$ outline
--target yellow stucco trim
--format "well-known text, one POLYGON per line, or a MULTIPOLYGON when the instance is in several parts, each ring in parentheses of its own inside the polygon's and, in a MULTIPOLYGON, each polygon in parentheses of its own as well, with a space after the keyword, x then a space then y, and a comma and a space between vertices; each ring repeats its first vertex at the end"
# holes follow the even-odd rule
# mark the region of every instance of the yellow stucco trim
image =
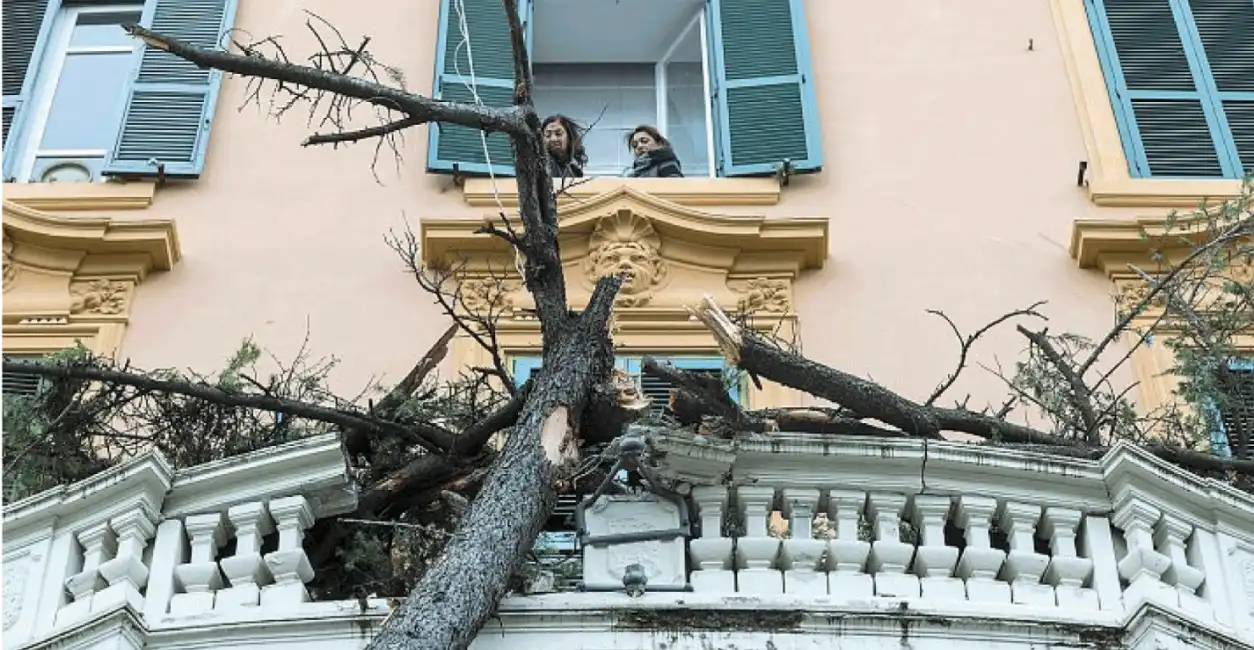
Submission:
POLYGON ((1097 205, 1131 207, 1196 207, 1203 202, 1218 202, 1240 195, 1240 181, 1225 179, 1204 180, 1136 179, 1131 177, 1091 29, 1088 20, 1083 0, 1050 0, 1063 58, 1075 100, 1079 121, 1089 158, 1088 189, 1092 201, 1097 205))
MULTIPOLYGON (((598 277, 626 271, 631 279, 620 292, 612 326, 616 351, 625 354, 720 355, 718 345, 706 328, 686 311, 708 293, 727 308, 753 314, 748 326, 764 333, 776 333, 786 338, 797 328, 792 299, 795 280, 803 270, 822 268, 828 253, 828 219, 820 217, 771 218, 720 214, 669 201, 642 189, 635 179, 601 179, 604 193, 562 206, 559 228, 563 266, 571 308, 584 307, 598 277)), ((496 327, 500 349, 509 357, 536 355, 540 350, 540 328, 531 311, 534 306, 531 296, 522 288, 511 249, 499 239, 477 232, 486 222, 500 222, 496 214, 476 218, 427 218, 420 220, 420 244, 424 262, 431 267, 452 270, 466 310, 475 313, 500 312, 496 327)), ((793 391, 765 382, 761 390, 751 386, 748 397, 750 408, 799 404, 793 391)), ((458 337, 451 346, 453 361, 457 369, 490 364, 489 354, 467 337, 458 337)))
POLYGON ((1069 253, 1081 268, 1092 268, 1100 270, 1109 278, 1134 278, 1137 274, 1129 268, 1130 263, 1149 273, 1159 265, 1150 256, 1155 252, 1165 255, 1168 262, 1189 252, 1186 240, 1198 243, 1206 232, 1206 223, 1199 217, 1185 217, 1172 220, 1161 216, 1124 219, 1080 219, 1073 222, 1069 253))
POLYGON ((96 354, 114 356, 121 343, 137 287, 152 270, 169 270, 181 257, 174 221, 161 219, 127 220, 108 217, 68 217, 47 213, 7 200, 3 202, 3 260, 4 264, 3 346, 6 353, 37 354, 52 352, 80 342, 96 354))
MULTIPOLYGON (((1166 217, 1139 217, 1125 220, 1076 220, 1073 225, 1070 253, 1080 267, 1101 271, 1112 282, 1112 307, 1125 307, 1142 299, 1149 288, 1132 267, 1154 274, 1164 268, 1151 255, 1160 255, 1167 264, 1179 264, 1191 251, 1190 244, 1200 243, 1206 232, 1206 224, 1199 218, 1179 218, 1171 225, 1166 217)), ((1175 337, 1170 324, 1155 324, 1162 312, 1160 307, 1152 306, 1132 321, 1132 328, 1123 335, 1129 345, 1138 345, 1129 359, 1132 372, 1138 384, 1138 403, 1146 414, 1174 404, 1187 409, 1177 398, 1179 379, 1170 372, 1175 363, 1174 353, 1164 342, 1175 337), (1140 333, 1152 330, 1153 337, 1139 345, 1140 333)), ((1236 342, 1238 349, 1254 353, 1254 336, 1241 336, 1236 342)))
POLYGON ((79 183, 3 183, 4 199, 29 208, 48 211, 145 209, 153 203, 157 183, 149 181, 129 181, 123 182, 79 183))
MULTIPOLYGON (((566 181, 554 180, 554 187, 559 193, 559 205, 581 202, 621 187, 628 187, 661 199, 685 206, 749 206, 776 205, 780 200, 780 183, 773 178, 637 178, 590 177, 566 181)), ((464 198, 472 207, 496 207, 498 198, 505 207, 517 207, 518 193, 513 178, 498 178, 495 182, 486 178, 468 178, 462 187, 464 198)))

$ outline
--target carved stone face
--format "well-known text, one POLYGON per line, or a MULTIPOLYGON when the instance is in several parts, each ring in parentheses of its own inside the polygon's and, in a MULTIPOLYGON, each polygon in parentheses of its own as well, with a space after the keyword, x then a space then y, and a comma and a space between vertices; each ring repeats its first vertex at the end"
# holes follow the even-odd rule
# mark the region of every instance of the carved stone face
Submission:
POLYGON ((598 276, 621 275, 625 278, 620 293, 626 295, 633 295, 649 290, 659 278, 660 270, 660 261, 656 252, 647 243, 636 241, 611 241, 601 244, 592 254, 594 261, 594 268, 598 276))

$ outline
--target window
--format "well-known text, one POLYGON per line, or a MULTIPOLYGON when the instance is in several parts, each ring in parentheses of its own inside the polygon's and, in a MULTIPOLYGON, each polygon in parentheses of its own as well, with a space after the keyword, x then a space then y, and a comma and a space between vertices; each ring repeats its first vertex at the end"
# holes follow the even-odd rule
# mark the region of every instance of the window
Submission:
POLYGON ((1211 433, 1212 449, 1215 454, 1225 457, 1238 456, 1244 458, 1254 458, 1254 388, 1254 360, 1231 361, 1225 377, 1220 380, 1224 394, 1212 403, 1210 408, 1215 427, 1211 433))
MULTIPOLYGON (((42 380, 41 376, 30 373, 5 371, 0 379, 0 383, 4 395, 21 395, 32 396, 36 394, 42 380)), ((21 355, 4 355, 3 360, 30 361, 38 360, 39 356, 21 355)))
MULTIPOLYGON (((526 25, 535 82, 533 97, 541 114, 564 113, 593 128, 584 141, 589 157, 588 174, 622 175, 632 162, 625 142, 628 132, 639 124, 655 124, 672 143, 687 176, 733 176, 773 174, 786 160, 794 172, 817 172, 822 166, 820 137, 802 0, 525 0, 518 3, 526 25)), ((496 0, 442 0, 434 97, 456 101, 479 101, 488 106, 506 106, 512 101, 513 75, 508 27, 501 3, 496 0)), ((507 137, 497 134, 486 137, 466 127, 439 125, 430 131, 428 170, 438 172, 511 174, 512 156, 507 137)))
POLYGON ((78 182, 103 180, 106 175, 196 177, 202 171, 209 129, 221 73, 202 69, 163 52, 149 49, 120 29, 123 24, 138 23, 205 48, 219 45, 226 25, 232 24, 236 0, 147 0, 143 2, 63 2, 59 0, 18 0, 3 3, 4 69, 4 179, 25 182, 78 182))
MULTIPOLYGON (((642 393, 652 399, 650 410, 653 414, 666 412, 672 386, 669 382, 642 374, 643 356, 618 356, 616 360, 616 367, 634 377, 642 393)), ((722 378, 727 367, 722 357, 696 357, 676 356, 670 357, 656 356, 657 360, 668 362, 680 369, 707 374, 722 378)), ((536 357, 520 357, 513 361, 511 370, 516 383, 520 386, 540 368, 540 359, 536 357)), ((745 388, 740 380, 735 380, 728 388, 729 397, 734 401, 743 405, 745 388)))
POLYGON ((668 138, 688 177, 712 175, 713 142, 708 85, 704 4, 701 0, 672 0, 656 7, 651 3, 568 3, 538 0, 534 12, 533 98, 541 115, 562 113, 591 128, 583 141, 590 159, 585 174, 621 176, 634 160, 626 145, 627 136, 639 124, 654 124, 668 138), (638 28, 607 31, 580 26, 637 24, 638 28), (648 25, 640 25, 642 10, 647 17, 648 25))
POLYGON ((1254 170, 1254 37, 1254 0, 1086 0, 1086 6, 1132 177, 1143 178, 1238 178, 1254 170))

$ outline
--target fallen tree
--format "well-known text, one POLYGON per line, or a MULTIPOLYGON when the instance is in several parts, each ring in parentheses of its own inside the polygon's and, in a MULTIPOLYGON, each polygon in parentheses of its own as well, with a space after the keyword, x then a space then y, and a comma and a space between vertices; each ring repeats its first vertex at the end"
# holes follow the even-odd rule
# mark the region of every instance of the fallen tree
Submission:
MULTIPOLYGON (((303 64, 290 62, 272 38, 236 46, 240 53, 204 50, 134 25, 127 29, 150 46, 200 65, 249 77, 252 101, 267 87, 284 111, 304 101, 336 129, 308 137, 306 146, 375 140, 382 148, 404 129, 438 121, 507 135, 513 146, 520 209, 482 230, 513 246, 542 331, 542 370, 518 386, 496 340, 496 309, 469 303, 449 270, 423 267, 412 232, 387 240, 454 325, 380 401, 338 398, 324 387, 330 363, 312 362, 304 354, 266 379, 248 369, 261 352, 249 344, 215 377, 170 371, 142 372, 72 351, 43 362, 4 361, 4 370, 58 379, 32 398, 5 399, 5 421, 23 433, 5 438, 5 477, 22 477, 6 499, 92 473, 118 456, 154 444, 180 465, 189 465, 328 429, 341 431, 362 483, 358 510, 341 519, 400 523, 425 530, 421 535, 355 527, 327 519, 310 535, 312 560, 329 582, 342 578, 359 594, 410 595, 369 644, 369 648, 466 648, 508 590, 555 500, 555 485, 577 484, 575 466, 598 462, 586 432, 599 430, 598 444, 640 415, 641 402, 614 372, 610 321, 621 277, 601 277, 587 306, 569 305, 557 237, 558 208, 531 94, 530 68, 515 0, 502 0, 512 37, 516 92, 507 109, 434 100, 379 81, 381 65, 360 45, 332 40, 303 64), (483 345, 493 363, 442 383, 433 377, 456 331, 483 345), (361 104, 377 108, 379 124, 350 129, 346 115, 361 104)), ((728 398, 721 382, 647 359, 643 370, 674 385, 666 423, 719 437, 789 430, 828 434, 940 438, 955 432, 977 436, 988 444, 1029 445, 1067 455, 1095 455, 1114 439, 1134 439, 1172 463, 1246 484, 1254 469, 1247 430, 1228 431, 1233 457, 1210 455, 1203 438, 1209 424, 1194 410, 1139 414, 1111 378, 1132 352, 1103 365, 1119 340, 1133 334, 1132 349, 1163 326, 1177 333, 1184 401, 1199 404, 1232 378, 1226 362, 1239 352, 1232 341, 1249 327, 1251 282, 1227 277, 1217 259, 1246 254, 1253 222, 1248 194, 1217 212, 1202 212, 1206 237, 1190 239, 1191 255, 1176 263, 1145 270, 1146 294, 1122 308, 1116 325, 1096 343, 1023 325, 1043 319, 1039 304, 1006 313, 968 336, 940 311, 960 342, 958 366, 926 400, 914 401, 881 384, 808 359, 788 345, 745 328, 711 300, 691 308, 713 333, 730 365, 757 381, 770 380, 821 398, 831 406, 747 411, 728 398), (948 408, 937 404, 969 364, 971 347, 991 328, 1015 322, 1028 343, 1028 358, 1002 377, 1012 394, 997 406, 970 410, 965 399, 948 408), (1025 412, 1044 414, 1044 428, 1013 420, 1025 412), (1213 300, 1217 283, 1227 302, 1213 300)))

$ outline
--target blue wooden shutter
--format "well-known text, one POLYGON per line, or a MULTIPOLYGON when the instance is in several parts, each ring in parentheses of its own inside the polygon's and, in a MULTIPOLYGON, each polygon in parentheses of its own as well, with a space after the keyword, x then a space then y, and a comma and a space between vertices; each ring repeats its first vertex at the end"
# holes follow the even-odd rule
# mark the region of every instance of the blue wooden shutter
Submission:
MULTIPOLYGON (((476 92, 480 101, 486 106, 505 107, 512 104, 514 88, 513 57, 507 18, 502 0, 441 0, 433 97, 449 101, 474 103, 476 92), (470 38, 463 39, 462 17, 470 38), (473 58, 473 82, 470 67, 473 58)), ((428 126, 428 171, 445 172, 457 171, 468 174, 488 174, 489 166, 484 151, 484 143, 479 130, 457 125, 434 124, 428 126)), ((508 137, 500 132, 486 137, 492 174, 513 175, 513 150, 508 137)), ((521 0, 518 4, 522 19, 530 26, 530 1, 521 0)))
MULTIPOLYGON (((221 71, 204 69, 172 55, 144 45, 137 53, 137 65, 117 142, 105 164, 104 174, 134 176, 156 175, 159 163, 168 177, 197 178, 203 170, 212 119, 222 75, 221 71)), ((237 0, 149 0, 145 5, 142 23, 154 31, 205 48, 225 49, 226 32, 233 25, 237 0)))
POLYGON ((20 142, 23 108, 34 87, 42 49, 60 4, 59 0, 7 0, 0 4, 2 30, 2 70, 3 102, 0 114, 0 137, 5 153, 3 161, 3 176, 6 180, 10 174, 10 168, 20 148, 20 142), (15 136, 10 143, 10 132, 15 136))
POLYGON ((1226 125, 1224 134, 1231 138, 1226 143, 1229 156, 1230 175, 1239 176, 1245 173, 1254 173, 1254 0, 1188 0, 1193 25, 1198 35, 1214 98, 1214 111, 1226 125))
POLYGON ((1211 425, 1211 450, 1218 456, 1254 459, 1254 360, 1239 359, 1228 362, 1227 381, 1220 381, 1222 394, 1203 405, 1211 425))
POLYGON ((715 84, 718 155, 720 173, 725 176, 770 174, 787 158, 796 172, 815 172, 821 169, 823 161, 818 111, 814 93, 809 42, 802 0, 710 0, 709 23, 713 38, 711 56, 715 84))
POLYGON ((1091 22, 1132 176, 1137 177, 1234 177, 1227 130, 1212 98, 1210 76, 1200 49, 1196 47, 1188 6, 1184 0, 1086 0, 1091 22))

